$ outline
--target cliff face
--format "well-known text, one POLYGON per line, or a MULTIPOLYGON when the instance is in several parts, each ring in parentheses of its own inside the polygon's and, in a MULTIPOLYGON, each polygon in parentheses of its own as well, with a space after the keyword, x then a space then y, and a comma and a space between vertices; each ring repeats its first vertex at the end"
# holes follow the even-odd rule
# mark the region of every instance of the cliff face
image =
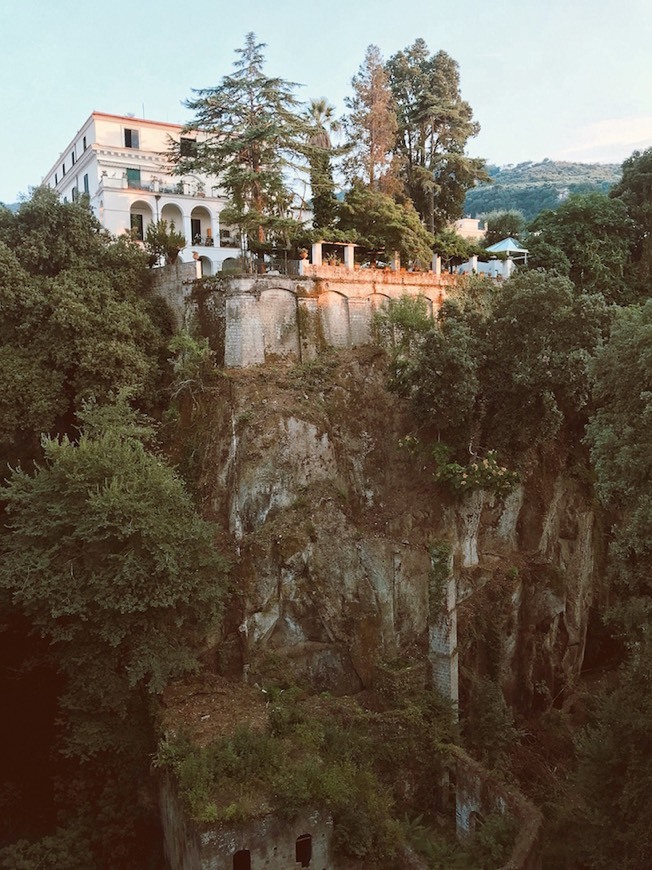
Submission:
POLYGON ((244 671, 252 679, 309 680, 317 689, 346 694, 370 686, 386 666, 399 670, 410 661, 426 659, 449 676, 439 685, 455 696, 459 654, 462 694, 469 674, 486 674, 500 681, 510 701, 523 709, 549 704, 573 684, 582 664, 588 616, 596 580, 596 523, 590 499, 580 483, 563 471, 562 463, 534 464, 522 485, 502 501, 479 491, 457 502, 434 486, 429 468, 398 445, 412 426, 404 403, 386 391, 383 356, 365 348, 353 354, 321 358, 302 366, 274 366, 230 372, 213 398, 197 407, 188 426, 203 429, 201 489, 210 514, 220 523, 234 550, 236 591, 219 652, 219 665, 226 673, 244 671), (442 587, 433 558, 445 544, 450 557, 442 587))

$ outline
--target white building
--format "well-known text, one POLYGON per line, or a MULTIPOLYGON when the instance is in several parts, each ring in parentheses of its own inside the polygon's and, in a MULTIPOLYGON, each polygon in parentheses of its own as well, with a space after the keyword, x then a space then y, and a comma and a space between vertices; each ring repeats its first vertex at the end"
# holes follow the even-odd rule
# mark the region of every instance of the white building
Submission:
POLYGON ((203 274, 212 274, 233 263, 240 255, 240 241, 237 231, 220 225, 219 214, 227 203, 216 178, 199 174, 172 176, 166 158, 170 140, 181 141, 181 149, 191 153, 199 133, 181 135, 182 126, 131 117, 93 112, 64 150, 42 182, 55 190, 66 200, 73 201, 84 192, 89 196, 91 206, 102 226, 116 236, 132 230, 139 239, 143 239, 149 223, 164 219, 185 236, 187 244, 180 256, 185 261, 200 259, 203 274))

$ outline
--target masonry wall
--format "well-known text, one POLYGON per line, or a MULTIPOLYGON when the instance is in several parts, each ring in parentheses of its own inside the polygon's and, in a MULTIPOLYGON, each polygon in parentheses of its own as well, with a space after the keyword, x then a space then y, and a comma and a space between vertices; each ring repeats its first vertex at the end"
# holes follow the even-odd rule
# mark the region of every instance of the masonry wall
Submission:
POLYGON ((206 824, 198 826, 188 821, 181 806, 172 781, 166 777, 161 784, 160 802, 166 859, 170 870, 233 870, 235 853, 248 852, 252 870, 295 870, 303 865, 296 861, 297 838, 310 837, 310 861, 308 865, 312 870, 333 870, 336 866, 332 853, 332 818, 327 814, 316 810, 302 812, 290 822, 269 814, 238 825, 218 824, 206 824))
POLYGON ((198 318, 210 340, 215 338, 213 333, 219 331, 223 345, 223 364, 227 367, 246 367, 281 358, 305 361, 312 359, 323 347, 350 348, 370 342, 374 312, 389 301, 406 295, 423 297, 433 316, 438 311, 454 278, 427 273, 394 272, 382 270, 349 271, 335 267, 313 267, 310 275, 294 278, 270 275, 233 277, 219 276, 194 282, 192 292, 188 291, 189 271, 184 267, 194 264, 179 264, 156 271, 157 290, 172 307, 179 325, 209 307, 214 314, 210 327, 205 316, 198 318), (218 329, 214 316, 223 318, 218 329))

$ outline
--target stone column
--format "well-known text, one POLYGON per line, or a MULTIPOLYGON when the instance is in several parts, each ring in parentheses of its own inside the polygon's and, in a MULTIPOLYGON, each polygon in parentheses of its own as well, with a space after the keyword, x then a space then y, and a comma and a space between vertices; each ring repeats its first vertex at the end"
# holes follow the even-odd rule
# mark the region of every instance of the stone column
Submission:
POLYGON ((441 256, 437 254, 434 254, 432 260, 432 270, 438 278, 441 276, 441 256))
POLYGON ((191 224, 191 220, 190 215, 184 213, 183 218, 183 231, 186 241, 186 246, 191 246, 193 241, 192 238, 191 224))
POLYGON ((312 265, 317 266, 322 266, 322 248, 323 242, 319 241, 312 244, 312 265))
POLYGON ((354 270, 354 251, 355 247, 354 244, 347 244, 344 248, 344 264, 346 269, 352 271, 354 270))
POLYGON ((400 271, 401 266, 400 255, 398 251, 394 251, 392 255, 391 266, 392 270, 397 272, 400 271))
POLYGON ((477 273, 478 269, 478 259, 477 255, 473 255, 475 256, 470 257, 468 262, 469 268, 469 274, 477 273))

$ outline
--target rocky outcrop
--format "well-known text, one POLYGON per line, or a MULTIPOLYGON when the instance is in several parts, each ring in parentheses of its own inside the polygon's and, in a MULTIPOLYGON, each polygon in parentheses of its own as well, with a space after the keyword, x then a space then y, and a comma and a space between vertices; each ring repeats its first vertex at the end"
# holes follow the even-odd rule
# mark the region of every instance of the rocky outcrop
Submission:
POLYGON ((456 671, 458 651, 462 672, 484 673, 500 681, 510 701, 526 709, 551 703, 574 684, 582 664, 588 615, 595 587, 596 522, 590 497, 581 482, 564 473, 562 459, 534 462, 523 483, 503 500, 479 491, 458 503, 435 486, 428 465, 401 449, 400 442, 411 426, 403 403, 385 390, 384 357, 374 350, 364 349, 352 354, 321 358, 302 366, 277 365, 230 372, 212 406, 197 409, 210 433, 203 461, 202 490, 212 513, 236 543, 236 596, 225 641, 220 647, 221 666, 263 681, 268 677, 310 681, 316 688, 344 694, 372 685, 378 664, 446 657, 456 671), (450 549, 448 575, 443 589, 433 579, 433 555, 444 541, 450 549))

